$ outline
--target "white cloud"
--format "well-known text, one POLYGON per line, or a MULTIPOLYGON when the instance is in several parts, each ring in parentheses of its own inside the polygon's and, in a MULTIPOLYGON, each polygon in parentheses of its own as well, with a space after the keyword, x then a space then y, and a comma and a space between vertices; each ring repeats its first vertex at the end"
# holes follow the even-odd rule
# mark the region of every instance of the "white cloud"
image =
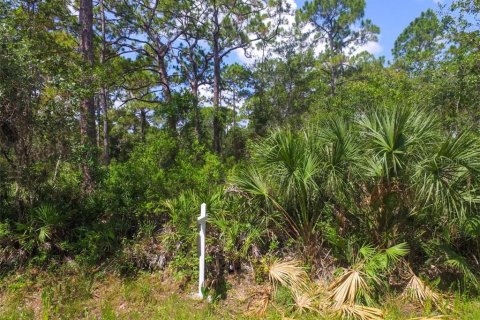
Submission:
POLYGON ((416 2, 424 3, 425 2, 433 2, 435 4, 442 4, 446 2, 443 0, 416 0, 416 2))
MULTIPOLYGON (((275 43, 269 44, 264 48, 258 48, 254 46, 247 49, 247 55, 244 49, 238 49, 234 51, 237 58, 242 62, 248 65, 252 64, 256 61, 260 60, 265 57, 270 58, 277 58, 280 56, 273 51, 275 44, 277 44, 288 41, 287 33, 292 31, 295 21, 295 12, 297 8, 297 5, 294 0, 287 0, 291 10, 288 12, 283 14, 282 18, 284 21, 282 27, 284 31, 283 35, 279 35, 276 40, 275 43)), ((364 51, 368 52, 375 55, 380 53, 383 51, 383 47, 377 41, 370 41, 365 44, 353 50, 353 52, 347 52, 347 54, 352 54, 354 55, 364 51)), ((325 50, 326 42, 318 41, 314 49, 315 54, 319 54, 325 50)), ((303 34, 311 32, 314 28, 312 24, 306 24, 301 30, 303 34)), ((313 35, 303 41, 308 42, 313 42, 313 35)), ((273 24, 276 22, 269 20, 273 24)), ((435 1, 444 1, 442 0, 432 0, 435 1)), ((298 48, 299 51, 303 49, 298 48)))
POLYGON ((68 9, 71 15, 76 16, 78 16, 79 13, 77 9, 76 9, 74 5, 74 1, 71 1, 67 6, 68 9))
POLYGON ((199 88, 199 95, 200 105, 204 106, 209 105, 210 105, 212 100, 213 100, 213 88, 211 85, 205 84, 207 85, 201 85, 199 88))
POLYGON ((383 48, 378 42, 374 41, 370 41, 356 49, 353 53, 355 55, 360 53, 364 51, 366 51, 374 55, 381 53, 383 50, 383 48))
MULTIPOLYGON (((267 57, 278 56, 271 50, 275 47, 274 43, 266 45, 263 49, 256 46, 260 43, 256 43, 249 48, 247 48, 247 55, 244 49, 238 49, 234 51, 237 58, 242 62, 248 64, 252 64, 256 61, 261 59, 266 56, 267 57)), ((285 33, 291 31, 295 23, 295 12, 297 8, 297 5, 294 0, 286 0, 285 3, 286 7, 289 8, 288 12, 285 12, 279 17, 276 16, 271 18, 265 19, 266 23, 270 23, 272 26, 276 26, 280 22, 281 28, 285 33)), ((278 43, 280 43, 287 40, 285 35, 278 35, 275 41, 278 43)))

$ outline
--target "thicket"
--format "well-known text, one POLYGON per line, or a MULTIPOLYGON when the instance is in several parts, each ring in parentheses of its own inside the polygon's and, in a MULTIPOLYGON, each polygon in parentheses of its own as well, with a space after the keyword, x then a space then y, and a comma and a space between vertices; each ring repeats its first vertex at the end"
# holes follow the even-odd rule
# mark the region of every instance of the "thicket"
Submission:
MULTIPOLYGON (((411 23, 397 39, 390 64, 365 52, 355 54, 346 50, 376 39, 379 29, 364 18, 364 1, 316 1, 297 11, 298 28, 313 23, 315 41, 325 41, 327 20, 333 19, 343 38, 330 38, 323 53, 315 54, 314 45, 294 32, 266 36, 266 15, 247 18, 248 3, 232 8, 226 3, 199 2, 214 15, 225 9, 250 31, 235 38, 233 20, 217 24, 219 38, 210 39, 212 25, 176 24, 176 19, 187 19, 191 3, 167 4, 135 10, 132 3, 102 1, 94 11, 93 55, 104 57, 91 65, 77 51, 77 19, 64 1, 16 1, 0 3, 0 272, 4 274, 32 266, 48 269, 73 261, 89 270, 108 269, 123 275, 169 269, 185 283, 195 278, 197 265, 197 218, 202 201, 208 205, 208 289, 217 296, 225 295, 227 273, 253 272, 257 281, 272 284, 264 299, 268 304, 279 285, 289 288, 294 299, 307 303, 299 309, 323 313, 330 305, 342 309, 345 316, 358 316, 358 305, 379 305, 387 292, 405 290, 404 295, 445 310, 439 291, 477 294, 480 250, 479 186, 480 172, 480 139, 478 125, 480 69, 478 1, 454 1, 437 14, 429 10, 411 23), (263 34, 262 42, 276 54, 247 66, 214 60, 216 43, 223 60, 233 47, 250 48, 253 34, 263 34), (93 138, 79 130, 79 122, 87 116, 80 107, 94 101, 93 138), (211 85, 224 94, 209 100, 197 92, 202 85, 211 85), (308 285, 308 277, 331 282, 330 288, 308 285), (310 292, 323 290, 332 294, 326 297, 310 292), (341 16, 321 15, 337 9, 341 16)), ((379 316, 376 309, 364 310, 372 320, 379 316)))

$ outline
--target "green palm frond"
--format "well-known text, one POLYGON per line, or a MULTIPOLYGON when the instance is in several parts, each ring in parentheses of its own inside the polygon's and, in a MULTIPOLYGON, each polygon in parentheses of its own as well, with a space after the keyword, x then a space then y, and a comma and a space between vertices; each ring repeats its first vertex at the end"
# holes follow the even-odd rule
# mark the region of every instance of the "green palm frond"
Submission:
POLYGON ((245 170, 239 175, 232 177, 231 182, 242 192, 254 197, 260 198, 268 203, 271 198, 267 184, 267 182, 257 169, 253 167, 250 167, 245 170))
POLYGON ((40 243, 44 243, 48 240, 52 238, 54 231, 62 226, 63 221, 62 217, 58 211, 53 205, 49 204, 43 204, 35 209, 32 214, 30 223, 32 228, 35 230, 37 239, 40 243))
POLYGON ((267 174, 271 175, 274 180, 277 181, 284 194, 292 201, 297 201, 304 202, 307 195, 317 189, 317 186, 314 179, 319 169, 318 161, 315 155, 311 153, 306 144, 304 137, 287 130, 288 131, 277 131, 261 145, 262 149, 258 161, 264 165, 263 169, 267 174))
POLYGON ((446 259, 445 264, 449 266, 462 273, 465 281, 477 287, 479 285, 477 277, 472 271, 468 261, 465 257, 459 254, 452 249, 447 246, 442 246, 443 249, 447 256, 447 261, 446 259))
POLYGON ((305 242, 313 241, 312 235, 320 217, 319 210, 314 206, 319 194, 319 188, 317 184, 317 176, 319 172, 319 162, 317 157, 309 148, 305 135, 297 134, 289 130, 283 131, 274 131, 271 136, 258 145, 253 157, 257 167, 248 169, 232 178, 231 182, 241 195, 260 208, 264 208, 268 212, 280 212, 293 233, 305 242))
POLYGON ((379 283, 379 277, 392 270, 396 266, 400 259, 408 254, 409 250, 407 243, 401 243, 383 250, 379 250, 371 247, 368 258, 365 259, 363 269, 375 282, 379 283))
POLYGON ((406 168, 409 157, 417 157, 421 149, 425 148, 429 143, 434 134, 434 122, 433 118, 419 111, 413 111, 407 108, 398 108, 379 110, 371 114, 364 116, 359 122, 362 127, 366 130, 366 136, 371 138, 370 142, 374 156, 381 165, 385 174, 388 180, 393 176, 397 176, 406 168))
POLYGON ((359 254, 362 258, 363 259, 367 260, 370 259, 377 254, 377 251, 374 246, 370 245, 366 244, 368 245, 363 245, 359 250, 359 254))
POLYGON ((351 180, 356 165, 360 158, 359 151, 359 145, 355 139, 351 128, 343 119, 335 118, 331 120, 319 125, 319 129, 312 130, 312 134, 316 139, 317 143, 314 147, 320 156, 322 169, 321 173, 326 190, 331 194, 338 195, 346 195, 351 189, 351 180))
POLYGON ((466 220, 463 226, 463 230, 466 235, 471 238, 476 239, 480 238, 480 218, 478 217, 473 217, 466 220))
POLYGON ((34 218, 39 224, 48 225, 55 225, 60 223, 61 221, 61 216, 57 210, 53 205, 49 204, 44 204, 34 210, 34 218))
POLYGON ((413 180, 415 182, 417 198, 425 207, 450 217, 454 217, 464 219, 467 211, 479 202, 479 195, 474 183, 480 167, 480 144, 478 139, 467 133, 463 133, 455 137, 450 137, 443 142, 439 147, 437 152, 431 157, 419 162, 413 180))
POLYGON ((372 178, 378 181, 387 176, 387 172, 385 171, 385 167, 381 160, 377 156, 373 154, 374 155, 369 155, 364 161, 364 163, 360 163, 360 166, 362 170, 364 176, 368 178, 372 178))
POLYGON ((406 256, 409 252, 410 251, 407 243, 401 243, 386 249, 384 253, 387 258, 390 265, 395 263, 399 261, 402 257, 406 256))
POLYGON ((188 237, 192 238, 197 235, 194 231, 196 227, 196 218, 198 214, 200 201, 196 193, 190 191, 183 192, 176 198, 163 201, 162 203, 165 213, 170 217, 170 222, 175 228, 176 233, 173 233, 174 237, 188 237))
POLYGON ((40 243, 44 243, 49 239, 51 238, 51 226, 49 225, 44 225, 37 229, 38 233, 38 238, 40 242, 40 243))

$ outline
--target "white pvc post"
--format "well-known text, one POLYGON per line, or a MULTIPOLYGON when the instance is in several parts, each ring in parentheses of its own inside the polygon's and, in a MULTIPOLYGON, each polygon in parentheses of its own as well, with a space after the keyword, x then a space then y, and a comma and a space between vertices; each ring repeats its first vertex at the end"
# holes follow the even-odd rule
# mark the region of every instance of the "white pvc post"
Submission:
POLYGON ((205 278, 205 247, 206 225, 207 215, 206 208, 206 204, 202 202, 201 206, 201 210, 200 217, 197 219, 200 226, 199 237, 200 235, 200 244, 199 267, 199 279, 198 294, 200 298, 204 298, 203 297, 202 289, 205 278))

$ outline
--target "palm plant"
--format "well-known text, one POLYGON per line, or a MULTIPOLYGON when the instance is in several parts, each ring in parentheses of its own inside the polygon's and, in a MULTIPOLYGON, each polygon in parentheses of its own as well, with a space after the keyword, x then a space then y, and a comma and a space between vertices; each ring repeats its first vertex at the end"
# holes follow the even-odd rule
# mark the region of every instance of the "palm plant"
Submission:
POLYGON ((391 272, 396 266, 400 259, 410 252, 406 243, 401 243, 384 250, 380 250, 372 246, 366 245, 362 246, 353 260, 350 268, 344 269, 341 275, 332 284, 329 289, 331 293, 331 298, 334 302, 334 307, 338 308, 346 303, 351 305, 362 302, 369 303, 373 302, 372 293, 372 288, 378 285, 386 286, 386 282, 381 279, 391 272))
POLYGON ((361 160, 360 151, 360 146, 356 138, 353 128, 345 120, 338 118, 333 118, 323 123, 319 123, 309 128, 307 137, 314 153, 318 155, 320 164, 319 185, 330 200, 335 200, 344 204, 350 202, 354 187, 353 183, 357 168, 356 164, 361 160))
MULTIPOLYGON (((196 228, 195 219, 198 214, 198 210, 194 204, 199 204, 200 202, 199 198, 196 193, 190 191, 182 193, 176 198, 163 201, 163 206, 170 219, 171 227, 175 229, 175 233, 169 233, 169 236, 174 237, 169 241, 174 242, 189 239, 195 239, 196 235, 196 228)), ((193 240, 192 243, 196 242, 193 240)))
POLYGON ((17 223, 17 228, 19 231, 23 231, 23 236, 20 240, 32 240, 39 244, 43 244, 48 241, 52 241, 62 228, 65 219, 53 205, 49 204, 43 204, 31 211, 27 223, 17 223))
POLYGON ((417 276, 410 270, 411 274, 407 284, 404 289, 402 296, 404 298, 412 301, 417 302, 423 305, 427 302, 430 302, 434 304, 438 304, 439 300, 439 295, 435 292, 425 283, 417 276))
POLYGON ((410 257, 437 257, 436 262, 457 270, 468 278, 474 277, 473 268, 465 268, 479 256, 480 233, 472 222, 478 213, 480 161, 480 141, 474 133, 446 133, 442 131, 434 114, 428 114, 424 111, 401 107, 395 107, 390 109, 378 109, 360 117, 359 121, 350 123, 338 118, 315 124, 303 131, 277 130, 252 149, 252 165, 232 179, 233 187, 244 201, 245 208, 262 212, 262 216, 279 216, 283 218, 275 222, 285 227, 289 236, 300 239, 307 249, 314 247, 323 236, 331 246, 342 246, 334 252, 345 252, 346 238, 373 244, 383 249, 404 241, 414 244, 410 257), (439 235, 449 236, 444 240, 456 249, 447 252, 436 245, 440 240, 439 235))
POLYGON ((433 141, 436 132, 434 118, 420 111, 416 111, 406 108, 396 108, 392 109, 380 109, 362 118, 359 123, 364 130, 363 134, 368 138, 367 147, 370 150, 369 155, 378 161, 381 167, 387 181, 391 181, 393 178, 398 177, 407 172, 410 161, 420 158, 423 152, 433 141))
MULTIPOLYGON (((253 297, 257 299, 261 296, 261 303, 257 308, 257 313, 264 313, 268 304, 273 302, 273 298, 279 286, 283 286, 289 290, 294 301, 293 310, 296 314, 301 314, 305 312, 312 312, 318 314, 322 317, 330 318, 339 316, 345 319, 380 320, 384 318, 383 313, 380 309, 363 305, 358 303, 358 295, 361 290, 370 291, 371 289, 365 279, 366 275, 358 272, 352 269, 340 277, 340 279, 331 284, 329 288, 334 288, 329 295, 326 288, 310 281, 307 274, 299 261, 291 260, 287 261, 275 260, 268 266, 269 282, 268 289, 254 295, 253 297)), ((386 254, 379 251, 374 254, 379 255, 386 254)))
POLYGON ((378 110, 362 117, 359 122, 360 135, 366 138, 362 143, 361 147, 363 156, 360 165, 363 169, 356 189, 364 190, 366 208, 362 208, 357 204, 358 208, 365 213, 365 220, 370 229, 374 229, 375 242, 387 245, 398 241, 403 230, 399 230, 411 213, 415 203, 410 181, 414 171, 415 164, 427 155, 437 136, 437 132, 434 118, 420 111, 416 111, 406 108, 395 108, 378 110))
POLYGON ((304 136, 288 131, 275 131, 270 137, 256 148, 254 158, 256 168, 251 167, 244 174, 236 176, 232 180, 236 190, 248 198, 250 202, 257 203, 268 214, 280 213, 287 223, 287 232, 292 236, 300 238, 307 247, 314 245, 315 241, 315 229, 320 217, 318 206, 319 195, 316 180, 319 170, 319 163, 317 158, 307 146, 304 136))
POLYGON ((261 226, 256 225, 247 219, 241 220, 234 219, 231 214, 226 214, 222 215, 214 214, 211 220, 212 225, 218 229, 217 240, 220 244, 226 259, 232 269, 236 271, 239 269, 242 260, 247 260, 248 254, 252 252, 254 248, 258 248, 262 242, 264 234, 266 230, 261 228, 261 226))
POLYGON ((476 184, 477 177, 480 172, 480 147, 479 140, 471 134, 465 132, 455 136, 449 136, 442 143, 437 146, 437 150, 428 158, 423 159, 417 165, 414 181, 417 181, 416 196, 419 202, 424 208, 441 215, 464 219, 467 211, 477 204, 480 200, 476 192, 476 184))

